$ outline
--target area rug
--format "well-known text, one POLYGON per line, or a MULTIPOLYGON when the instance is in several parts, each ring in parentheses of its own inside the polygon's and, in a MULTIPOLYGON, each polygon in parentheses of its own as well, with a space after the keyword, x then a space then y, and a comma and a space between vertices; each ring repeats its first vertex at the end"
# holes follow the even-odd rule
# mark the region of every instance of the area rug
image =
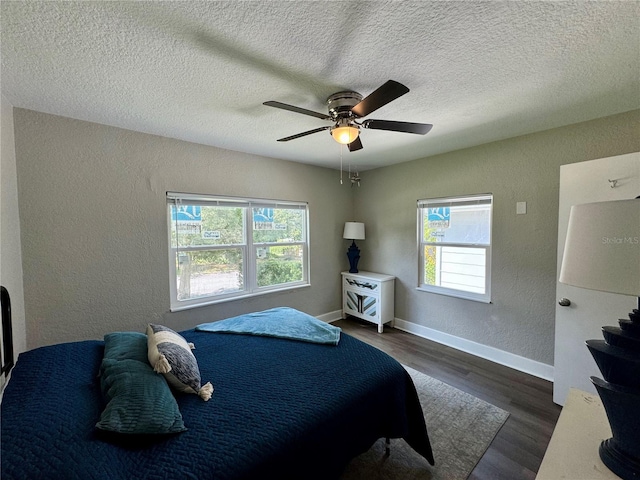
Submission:
POLYGON ((413 379, 422 405, 435 459, 435 466, 430 466, 425 459, 416 453, 401 439, 391 439, 391 455, 385 456, 385 439, 378 440, 369 451, 357 457, 350 463, 340 480, 466 480, 510 414, 495 406, 408 367, 405 367, 413 379))

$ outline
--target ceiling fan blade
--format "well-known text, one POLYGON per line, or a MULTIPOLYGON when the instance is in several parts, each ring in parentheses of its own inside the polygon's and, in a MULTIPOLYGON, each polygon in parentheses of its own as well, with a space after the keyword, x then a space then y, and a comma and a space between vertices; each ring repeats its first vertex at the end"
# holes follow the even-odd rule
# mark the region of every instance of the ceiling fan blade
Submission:
POLYGON ((322 131, 327 130, 331 128, 331 126, 324 126, 326 127, 322 127, 307 131, 298 134, 283 138, 276 140, 279 142, 284 142, 292 140, 306 136, 312 134, 322 131))
POLYGON ((269 106, 286 110, 319 118, 325 120, 331 120, 331 117, 326 114, 324 114, 317 112, 298 107, 275 101, 268 101, 263 103, 263 105, 269 106))
POLYGON ((364 117, 392 101, 409 92, 409 88, 398 82, 390 80, 384 84, 361 101, 350 110, 359 117, 364 117))
POLYGON ((349 151, 352 152, 359 150, 360 150, 364 147, 363 146, 359 135, 354 141, 349 144, 348 145, 349 151))
POLYGON ((410 133, 424 135, 432 129, 433 125, 432 124, 428 124, 394 121, 369 119, 362 122, 362 127, 369 129, 375 129, 392 131, 410 133))

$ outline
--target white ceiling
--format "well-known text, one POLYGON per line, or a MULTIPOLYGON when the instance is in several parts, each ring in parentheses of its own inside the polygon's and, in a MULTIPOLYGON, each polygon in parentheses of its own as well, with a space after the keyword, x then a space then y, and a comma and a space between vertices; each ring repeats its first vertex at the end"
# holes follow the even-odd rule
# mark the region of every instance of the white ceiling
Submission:
POLYGON ((406 85, 412 91, 371 114, 371 118, 434 124, 432 131, 425 136, 365 129, 361 135, 363 150, 351 153, 344 149, 344 163, 365 170, 640 108, 640 1, 346 1, 66 2, 2 1, 0 5, 2 71, 2 94, 14 106, 235 150, 339 169, 341 150, 326 131, 284 143, 276 139, 329 124, 320 119, 261 105, 270 99, 325 113, 327 96, 341 90, 355 90, 366 96, 390 78, 406 85))

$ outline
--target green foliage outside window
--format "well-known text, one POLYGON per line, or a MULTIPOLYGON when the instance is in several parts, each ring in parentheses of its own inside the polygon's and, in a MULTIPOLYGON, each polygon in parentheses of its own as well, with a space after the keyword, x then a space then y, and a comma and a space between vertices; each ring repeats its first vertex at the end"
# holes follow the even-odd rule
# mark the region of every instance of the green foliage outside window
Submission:
MULTIPOLYGON (((435 285, 436 281, 436 247, 432 245, 433 246, 424 246, 424 259, 425 263, 424 268, 424 283, 428 285, 435 285)), ((424 241, 431 241, 429 242, 437 241, 438 237, 434 234, 439 230, 436 228, 429 228, 429 223, 427 219, 427 212, 425 211, 423 219, 423 237, 424 241)))
POLYGON ((268 229, 253 229, 253 239, 254 243, 277 243, 285 241, 288 242, 297 242, 304 241, 303 223, 304 213, 302 210, 294 209, 274 209, 274 219, 272 228, 268 229))
MULTIPOLYGON (((207 245, 240 245, 244 243, 244 217, 242 208, 228 207, 210 207, 204 206, 201 211, 202 219, 201 225, 191 233, 183 229, 176 231, 176 225, 172 223, 172 245, 180 247, 207 245), (215 239, 203 238, 203 232, 217 232, 220 237, 215 239)), ((192 272, 203 273, 213 273, 229 270, 230 264, 235 271, 242 262, 242 252, 238 247, 221 250, 204 250, 196 252, 189 252, 188 262, 183 256, 177 267, 179 276, 183 268, 188 267, 192 272)))
MULTIPOLYGON (((193 275, 235 272, 242 272, 242 250, 240 246, 245 244, 244 231, 244 207, 203 206, 201 210, 201 225, 191 231, 172 223, 171 229, 171 242, 174 247, 213 246, 229 245, 229 248, 180 252, 177 261, 177 275, 186 280, 193 275), (204 232, 216 232, 211 238, 205 238, 204 232)), ((302 261, 302 249, 296 245, 277 246, 269 245, 267 259, 258 259, 257 283, 260 287, 299 281, 303 280, 302 261)), ((253 241, 257 244, 304 241, 304 211, 295 209, 274 209, 274 220, 272 228, 253 231, 253 241)))
POLYGON ((425 260, 424 271, 425 278, 424 279, 424 283, 428 285, 435 285, 436 281, 436 246, 425 246, 425 252, 424 256, 425 260))
POLYGON ((258 286, 261 287, 280 284, 302 280, 302 264, 300 260, 288 260, 268 259, 263 261, 258 261, 258 274, 257 276, 258 286))

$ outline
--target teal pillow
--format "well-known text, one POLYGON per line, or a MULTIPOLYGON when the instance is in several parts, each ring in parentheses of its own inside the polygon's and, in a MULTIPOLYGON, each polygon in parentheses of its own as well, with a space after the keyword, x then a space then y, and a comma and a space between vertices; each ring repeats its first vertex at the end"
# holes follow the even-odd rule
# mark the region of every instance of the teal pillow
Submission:
POLYGON ((131 359, 117 360, 106 358, 102 360, 100 380, 102 392, 107 404, 96 427, 101 430, 126 434, 165 434, 182 432, 186 430, 176 401, 164 377, 155 373, 149 364, 131 359))
POLYGON ((144 333, 136 332, 115 332, 104 335, 105 346, 104 359, 122 360, 127 359, 136 360, 144 363, 148 363, 147 354, 147 337, 144 333))

